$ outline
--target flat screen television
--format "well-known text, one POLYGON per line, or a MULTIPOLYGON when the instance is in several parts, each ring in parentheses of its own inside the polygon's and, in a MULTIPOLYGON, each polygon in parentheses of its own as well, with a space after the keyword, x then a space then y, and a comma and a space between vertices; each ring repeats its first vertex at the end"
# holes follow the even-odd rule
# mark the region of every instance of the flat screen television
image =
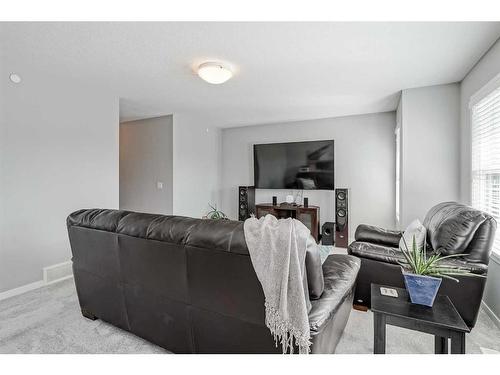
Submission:
POLYGON ((265 189, 293 189, 316 190, 334 190, 334 140, 322 140, 320 141, 292 142, 288 143, 260 144, 254 145, 254 184, 256 188, 265 189))

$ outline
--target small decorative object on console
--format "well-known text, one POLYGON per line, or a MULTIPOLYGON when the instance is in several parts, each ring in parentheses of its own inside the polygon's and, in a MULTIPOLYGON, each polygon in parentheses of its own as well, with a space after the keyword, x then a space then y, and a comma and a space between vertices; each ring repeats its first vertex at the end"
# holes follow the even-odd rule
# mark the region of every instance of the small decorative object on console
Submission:
POLYGON ((294 202, 294 198, 293 195, 287 195, 286 198, 286 203, 291 204, 295 203, 294 202))
POLYGON ((303 200, 303 205, 306 209, 308 206, 308 197, 304 197, 303 200))

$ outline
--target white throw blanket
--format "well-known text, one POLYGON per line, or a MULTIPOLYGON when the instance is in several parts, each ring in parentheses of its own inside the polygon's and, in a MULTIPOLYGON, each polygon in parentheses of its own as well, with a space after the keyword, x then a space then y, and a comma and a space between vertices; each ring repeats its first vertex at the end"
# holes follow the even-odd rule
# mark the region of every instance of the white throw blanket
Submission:
POLYGON ((310 305, 305 267, 305 261, 307 242, 310 236, 310 231, 299 221, 291 218, 279 220, 270 214, 259 219, 251 218, 246 220, 244 224, 244 233, 253 266, 263 289, 265 297, 266 325, 270 330, 276 342, 281 341, 283 353, 293 353, 294 342, 299 348, 299 353, 309 353, 310 339, 310 330, 308 316, 310 305))

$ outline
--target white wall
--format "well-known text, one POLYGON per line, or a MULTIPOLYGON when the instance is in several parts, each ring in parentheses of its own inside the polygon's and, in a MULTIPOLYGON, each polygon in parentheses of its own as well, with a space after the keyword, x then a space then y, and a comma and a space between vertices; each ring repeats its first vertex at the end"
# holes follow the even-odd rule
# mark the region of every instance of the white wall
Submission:
MULTIPOLYGON (((365 223, 381 226, 387 228, 393 228, 395 224, 394 186, 395 182, 395 145, 394 140, 395 112, 384 113, 275 124, 222 129, 222 158, 221 191, 222 209, 231 219, 237 219, 237 186, 242 185, 253 185, 253 144, 264 143, 329 139, 335 139, 335 186, 350 188, 350 214, 352 233, 358 224, 365 223)), ((310 205, 319 205, 321 209, 321 222, 334 221, 334 193, 326 191, 304 191, 304 196, 309 197, 310 205)), ((257 203, 272 202, 272 195, 278 195, 278 201, 283 201, 289 190, 257 190, 256 199, 257 203)))
MULTIPOLYGON (((461 201, 467 204, 471 204, 471 138, 469 102, 470 98, 474 94, 489 82, 500 74, 500 41, 497 41, 473 68, 467 75, 461 83, 460 108, 461 150, 461 201)), ((500 318, 500 290, 499 286, 500 276, 500 257, 497 256, 490 259, 488 274, 488 279, 485 292, 483 299, 486 304, 497 317, 500 318)))
POLYGON ((209 211, 208 203, 219 205, 220 157, 220 130, 204 118, 180 113, 173 116, 173 137, 174 141, 173 156, 173 214, 200 218, 209 211))
POLYGON ((70 85, 60 86, 52 81, 40 82, 38 77, 26 76, 21 84, 15 85, 7 81, 8 73, 0 69, 2 79, 0 85, 0 109, 1 137, 0 158, 2 162, 0 178, 2 190, 0 220, 2 235, 0 254, 0 292, 41 280, 43 267, 69 260, 71 256, 65 222, 68 214, 80 208, 97 207, 118 208, 118 130, 119 116, 118 99, 94 89, 87 89, 70 85))
POLYGON ((459 168, 460 157, 459 152, 459 98, 460 92, 458 84, 447 84, 413 89, 403 90, 401 100, 402 151, 401 210, 401 229, 405 228, 410 222, 417 218, 422 220, 429 209, 437 203, 445 201, 458 201, 460 197, 459 181, 460 177, 459 168))
POLYGON ((166 214, 172 214, 173 184, 173 130, 172 115, 127 122, 120 124, 120 209, 144 212, 166 214), (157 185, 158 181, 164 185, 160 190, 157 185))

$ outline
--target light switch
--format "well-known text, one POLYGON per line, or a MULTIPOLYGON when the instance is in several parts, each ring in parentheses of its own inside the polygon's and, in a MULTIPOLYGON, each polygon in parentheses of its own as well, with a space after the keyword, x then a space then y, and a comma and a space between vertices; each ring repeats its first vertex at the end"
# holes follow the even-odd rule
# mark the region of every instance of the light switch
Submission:
POLYGON ((163 182, 159 181, 157 183, 157 189, 161 190, 162 188, 163 190, 163 182))

